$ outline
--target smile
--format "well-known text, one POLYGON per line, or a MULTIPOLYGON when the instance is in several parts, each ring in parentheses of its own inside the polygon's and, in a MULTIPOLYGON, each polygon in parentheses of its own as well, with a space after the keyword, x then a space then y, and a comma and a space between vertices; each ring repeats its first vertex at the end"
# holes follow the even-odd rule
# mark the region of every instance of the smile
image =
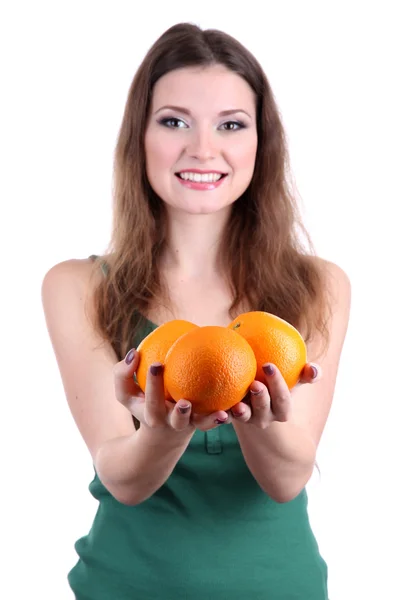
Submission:
POLYGON ((204 173, 193 172, 187 171, 183 171, 175 174, 178 180, 184 187, 195 190, 211 190, 215 189, 221 185, 224 180, 227 176, 227 174, 214 172, 204 173))
POLYGON ((225 174, 212 172, 208 173, 188 172, 185 171, 177 174, 178 177, 184 180, 189 181, 205 183, 209 183, 213 182, 214 183, 220 180, 225 174))

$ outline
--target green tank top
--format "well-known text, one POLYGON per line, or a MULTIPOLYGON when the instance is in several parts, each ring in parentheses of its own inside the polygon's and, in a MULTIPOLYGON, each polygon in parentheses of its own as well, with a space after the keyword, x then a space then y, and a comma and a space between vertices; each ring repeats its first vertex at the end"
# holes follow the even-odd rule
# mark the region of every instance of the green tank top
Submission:
MULTIPOLYGON (((233 426, 228 424, 207 432, 196 431, 187 448, 168 479, 152 497, 136 506, 129 506, 119 503, 102 484, 95 471, 88 490, 99 503, 90 531, 75 543, 78 561, 68 574, 69 584, 78 600, 327 600, 327 565, 321 555, 309 521, 305 488, 293 501, 278 504, 262 491, 246 465, 233 426)), ((134 345, 157 326, 149 321, 134 345)))

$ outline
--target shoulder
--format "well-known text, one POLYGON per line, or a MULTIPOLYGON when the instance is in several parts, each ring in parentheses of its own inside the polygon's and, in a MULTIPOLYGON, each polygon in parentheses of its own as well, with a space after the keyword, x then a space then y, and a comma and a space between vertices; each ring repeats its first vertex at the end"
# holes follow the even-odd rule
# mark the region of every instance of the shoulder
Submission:
POLYGON ((88 257, 84 259, 68 259, 55 264, 48 269, 44 276, 44 279, 52 277, 63 276, 70 277, 73 279, 84 279, 90 276, 94 269, 94 261, 88 257))
POLYGON ((57 263, 50 267, 43 277, 42 282, 42 291, 50 291, 57 288, 65 286, 89 290, 100 281, 101 274, 94 261, 88 257, 84 259, 70 259, 57 263))
MULTIPOLYGON (((336 347, 339 352, 343 344, 347 331, 350 316, 351 302, 351 284, 349 276, 343 268, 334 262, 318 257, 312 257, 321 274, 323 286, 323 296, 324 300, 323 311, 325 327, 328 334, 329 345, 336 347)), ((317 348, 321 349, 319 345, 322 341, 316 339, 314 351, 317 352, 317 348)))
POLYGON ((41 295, 42 303, 45 313, 47 322, 56 321, 65 317, 68 312, 80 306, 87 317, 94 317, 94 312, 93 293, 98 286, 103 276, 95 262, 89 258, 83 259, 70 259, 57 263, 50 267, 43 277, 41 285, 41 295))
POLYGON ((350 306, 351 296, 351 282, 349 277, 345 270, 342 267, 335 263, 319 257, 315 257, 315 261, 321 272, 328 295, 332 309, 334 309, 338 304, 342 306, 350 306))

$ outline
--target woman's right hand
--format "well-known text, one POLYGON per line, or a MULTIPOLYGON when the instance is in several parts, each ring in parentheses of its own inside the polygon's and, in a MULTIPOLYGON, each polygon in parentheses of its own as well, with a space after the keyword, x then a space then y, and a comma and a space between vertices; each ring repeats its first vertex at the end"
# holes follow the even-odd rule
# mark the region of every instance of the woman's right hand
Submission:
POLYGON ((182 399, 175 403, 166 400, 164 395, 163 366, 159 363, 155 363, 150 367, 147 378, 145 395, 136 383, 133 376, 139 366, 139 353, 132 348, 123 360, 117 363, 114 368, 115 388, 117 400, 126 407, 137 420, 144 426, 151 429, 190 433, 197 429, 205 431, 215 428, 221 424, 230 422, 231 418, 226 411, 218 411, 208 415, 198 415, 192 414, 192 406, 189 401, 182 399))

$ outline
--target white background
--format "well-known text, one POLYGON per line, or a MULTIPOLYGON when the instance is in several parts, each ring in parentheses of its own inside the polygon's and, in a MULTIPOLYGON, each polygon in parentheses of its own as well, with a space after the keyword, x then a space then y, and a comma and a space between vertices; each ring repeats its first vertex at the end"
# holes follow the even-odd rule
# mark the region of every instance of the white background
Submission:
POLYGON ((351 278, 353 295, 351 319, 343 353, 332 410, 317 454, 323 477, 314 476, 309 485, 310 517, 323 555, 329 564, 330 600, 400 599, 398 576, 399 507, 394 488, 399 472, 399 293, 398 207, 399 203, 399 23, 395 16, 396 2, 330 2, 290 1, 262 2, 262 17, 256 2, 160 2, 158 7, 146 2, 14 2, 1 9, 0 213, 2 342, 1 347, 1 550, 0 597, 7 599, 72 600, 65 576, 76 561, 73 543, 89 529, 97 506, 87 489, 93 474, 90 457, 70 415, 42 314, 40 290, 44 273, 56 262, 103 252, 110 234, 112 157, 130 82, 147 49, 167 27, 185 19, 205 27, 220 28, 240 39, 262 63, 276 96, 289 139, 293 170, 302 199, 305 219, 320 255, 339 264, 351 278))

